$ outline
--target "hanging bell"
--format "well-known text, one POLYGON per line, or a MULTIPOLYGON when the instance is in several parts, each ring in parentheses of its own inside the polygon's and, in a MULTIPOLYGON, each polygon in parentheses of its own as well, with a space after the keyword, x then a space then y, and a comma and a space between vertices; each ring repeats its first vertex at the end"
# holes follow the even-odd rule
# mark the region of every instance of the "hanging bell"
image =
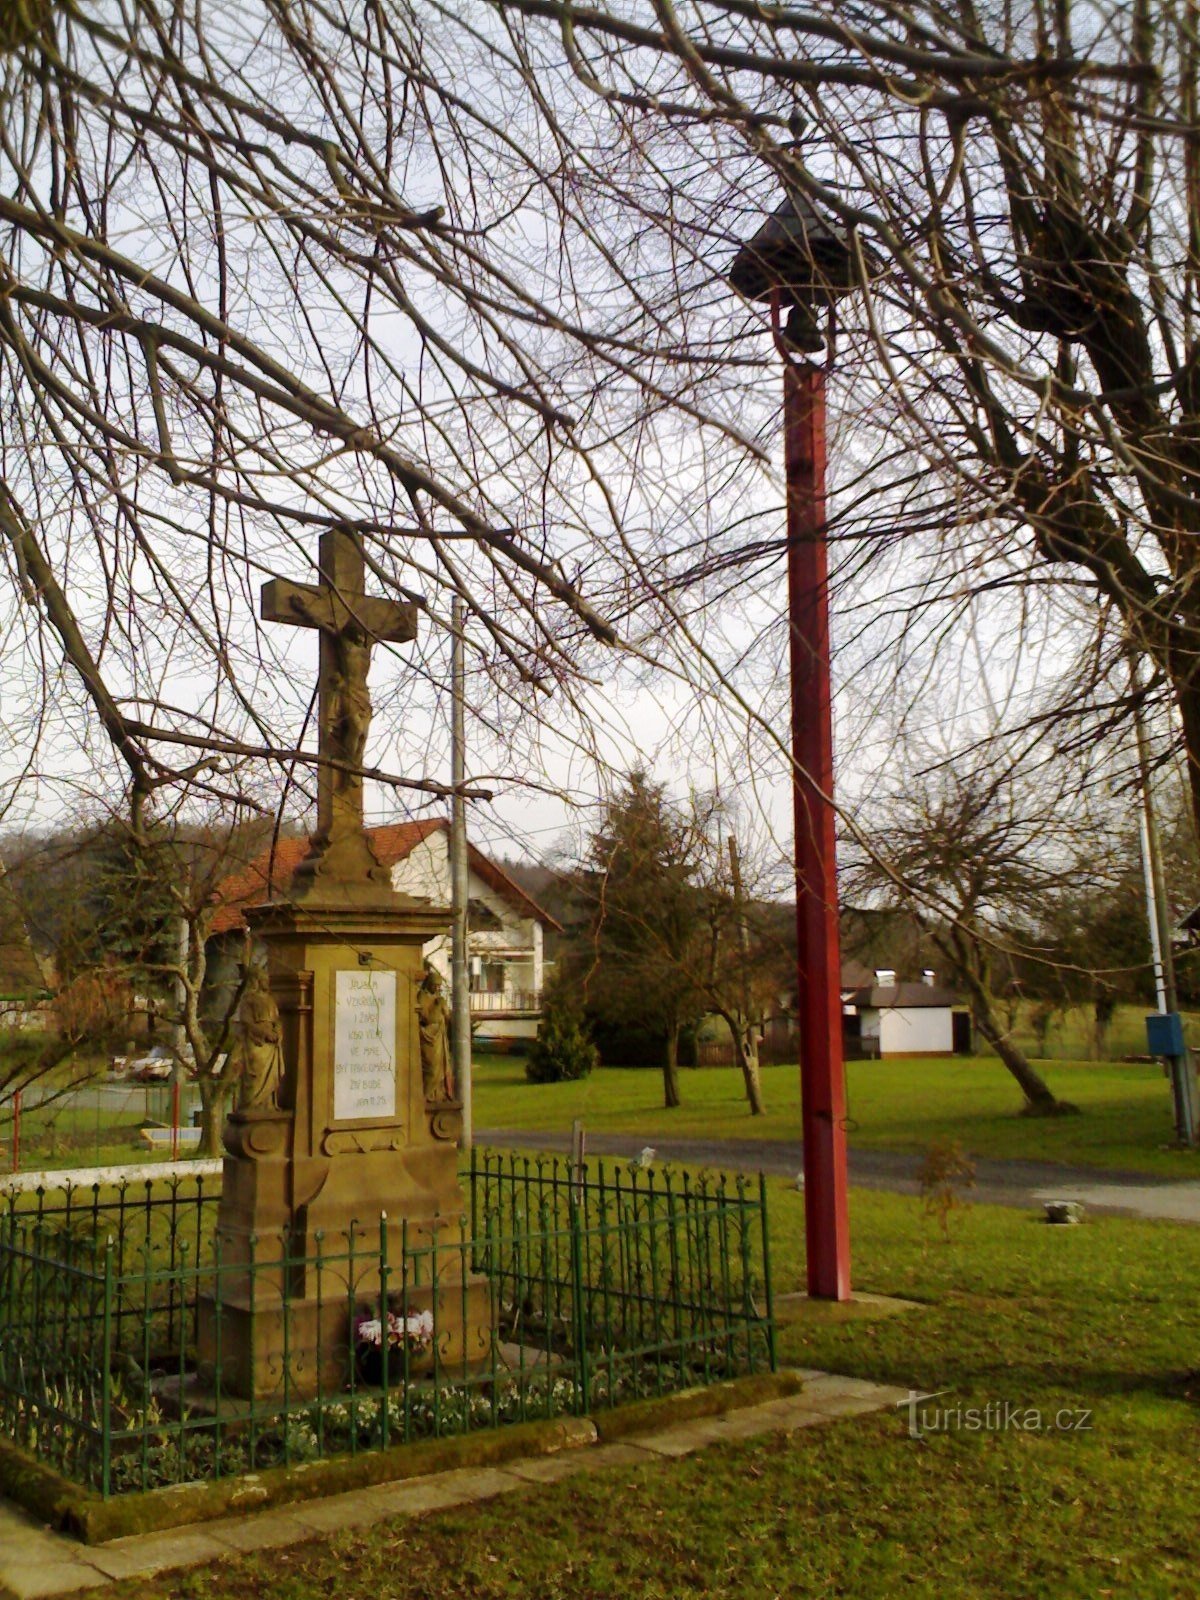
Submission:
POLYGON ((783 342, 794 351, 805 354, 817 354, 825 349, 826 339, 818 323, 814 308, 811 304, 797 301, 791 308, 782 335, 783 342))

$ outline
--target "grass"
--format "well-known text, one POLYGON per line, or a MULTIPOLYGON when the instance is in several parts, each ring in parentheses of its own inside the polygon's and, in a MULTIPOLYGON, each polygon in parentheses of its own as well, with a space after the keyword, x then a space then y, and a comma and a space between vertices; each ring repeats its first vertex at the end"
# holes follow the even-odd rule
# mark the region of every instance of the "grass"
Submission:
MULTIPOLYGON (((1039 1063, 1054 1091, 1082 1107, 1082 1117, 1045 1121, 1019 1117, 1020 1095, 1010 1076, 993 1057, 853 1062, 847 1068, 850 1143, 857 1148, 920 1152, 936 1137, 954 1138, 975 1157, 1040 1160, 1101 1168, 1121 1168, 1163 1177, 1200 1177, 1200 1156, 1164 1148, 1173 1138, 1169 1089, 1159 1067, 1152 1063, 1050 1060, 1039 1063)), ((579 1084, 528 1085, 520 1057, 482 1056, 476 1062, 475 1120, 478 1127, 567 1132, 576 1117, 591 1131, 625 1134, 649 1141, 670 1137, 799 1140, 797 1072, 795 1066, 767 1067, 763 1074, 768 1115, 751 1119, 746 1108, 739 1072, 733 1067, 681 1071, 684 1105, 669 1113, 662 1108, 660 1073, 655 1069, 600 1069, 579 1084)), ((22 1165, 62 1166, 141 1159, 135 1130, 145 1108, 136 1096, 125 1113, 59 1106, 25 1113, 22 1165)), ((1112 1030, 1118 1042, 1142 1024, 1137 1008, 1121 1008, 1112 1030)), ((1061 1024, 1062 1037, 1083 1038, 1085 1016, 1069 1012, 1061 1024)), ((0 1170, 5 1164, 9 1130, 0 1118, 0 1170)))
MULTIPOLYGON (((1087 1431, 942 1433, 911 1441, 900 1413, 844 1422, 780 1439, 717 1447, 684 1461, 620 1468, 452 1512, 327 1537, 284 1551, 230 1561, 173 1579, 169 1592, 183 1600, 321 1600, 331 1592, 411 1600, 427 1596, 489 1600, 695 1596, 952 1597, 1073 1600, 1194 1595, 1194 1466, 1200 1438, 1200 1385, 1192 1369, 1200 1320, 1200 1229, 1106 1218, 1055 1230, 1013 1211, 976 1206, 963 1214, 948 1244, 908 1198, 855 1191, 852 1215, 857 1279, 865 1288, 917 1297, 922 1309, 886 1321, 786 1326, 781 1332, 784 1359, 948 1394, 941 1403, 979 1406, 1007 1400, 1050 1416, 1062 1410, 1089 1412, 1087 1431)), ((776 1269, 781 1288, 794 1287, 801 1272, 803 1219, 799 1198, 779 1182, 771 1190, 776 1269)), ((160 1578, 115 1586, 111 1600, 159 1600, 165 1589, 160 1578)))
MULTIPOLYGON (((1016 1006, 1010 1024, 1015 1042, 1027 1053, 1049 1060, 1078 1060, 1094 1056, 1096 1044, 1093 1009, 1089 1006, 1072 1006, 1054 1014, 1046 1034, 1043 1048, 1033 1026, 1033 1018, 1037 1008, 1034 1002, 1022 1001, 1016 1006)), ((1145 1054, 1147 1047, 1145 1017, 1154 1007, 1148 1003, 1144 1005, 1119 1005, 1107 1031, 1104 1053, 1110 1060, 1145 1054)), ((1183 1011, 1186 1034, 1193 1047, 1200 1045, 1200 1012, 1183 1011)))
MULTIPOLYGON (((1170 1096, 1157 1065, 1073 1062, 1043 1064, 1054 1091, 1082 1107, 1080 1117, 1046 1120, 1019 1117, 1020 1096, 1008 1073, 992 1058, 966 1060, 940 1058, 848 1063, 849 1140, 854 1148, 921 1152, 935 1136, 955 1138, 975 1157, 1040 1160, 1182 1178, 1200 1176, 1200 1155, 1162 1148, 1172 1137, 1170 1096)), ((600 1069, 582 1083, 530 1086, 518 1057, 480 1057, 475 1064, 475 1120, 478 1127, 566 1133, 578 1117, 590 1132, 628 1134, 633 1142, 669 1138, 799 1140, 798 1070, 793 1066, 766 1067, 763 1072, 767 1115, 751 1119, 745 1104, 740 1074, 734 1067, 682 1070, 683 1106, 664 1111, 658 1070, 600 1069)), ((96 1109, 76 1110, 60 1105, 45 1115, 27 1114, 22 1129, 22 1168, 132 1163, 150 1158, 136 1137, 141 1107, 102 1120, 96 1109)), ((7 1168, 9 1127, 0 1125, 0 1172, 7 1168)))
MULTIPOLYGON (((1157 1064, 1044 1063, 1052 1089, 1081 1107, 1082 1116, 1050 1120, 1019 1117, 1021 1097, 1010 1075, 996 1060, 982 1057, 964 1060, 940 1058, 848 1063, 849 1144, 856 1148, 921 1152, 935 1136, 956 1138, 973 1156, 1054 1161, 1180 1177, 1200 1176, 1200 1155, 1160 1148, 1173 1137, 1169 1088, 1157 1064)), ((518 1058, 492 1057, 476 1063, 475 1120, 479 1128, 568 1131, 575 1117, 590 1131, 621 1133, 647 1139, 674 1137, 798 1140, 800 1135, 797 1069, 789 1065, 763 1069, 766 1115, 752 1119, 746 1106, 740 1073, 734 1068, 685 1069, 681 1074, 683 1105, 669 1112, 663 1108, 661 1074, 652 1070, 601 1068, 580 1083, 528 1085, 518 1058)))

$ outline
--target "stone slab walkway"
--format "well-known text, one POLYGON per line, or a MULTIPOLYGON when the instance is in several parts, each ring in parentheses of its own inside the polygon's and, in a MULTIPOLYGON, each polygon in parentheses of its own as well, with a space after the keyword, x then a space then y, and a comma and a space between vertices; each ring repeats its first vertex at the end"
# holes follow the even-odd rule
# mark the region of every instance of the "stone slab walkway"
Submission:
POLYGON ((442 1510, 511 1493, 578 1474, 684 1456, 725 1440, 738 1440, 773 1432, 790 1432, 896 1406, 908 1398, 908 1391, 829 1373, 800 1369, 806 1385, 800 1394, 712 1417, 688 1421, 615 1443, 601 1444, 593 1427, 579 1430, 580 1447, 505 1464, 502 1468, 459 1469, 175 1530, 125 1538, 100 1546, 86 1546, 42 1526, 12 1504, 0 1499, 0 1600, 30 1600, 96 1589, 119 1579, 150 1576, 307 1540, 339 1529, 442 1510))

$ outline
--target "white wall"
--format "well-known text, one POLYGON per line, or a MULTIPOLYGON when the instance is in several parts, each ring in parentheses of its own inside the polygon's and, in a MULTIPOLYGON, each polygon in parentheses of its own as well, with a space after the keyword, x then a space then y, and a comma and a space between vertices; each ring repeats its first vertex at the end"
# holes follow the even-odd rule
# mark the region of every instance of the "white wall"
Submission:
POLYGON ((479 1021, 477 1032, 480 1037, 488 1039, 519 1039, 530 1040, 537 1036, 539 1021, 537 1017, 521 1018, 490 1017, 479 1021))
MULTIPOLYGON (((503 925, 499 930, 470 932, 467 953, 488 960, 490 951, 509 968, 508 988, 540 992, 544 985, 543 928, 539 920, 523 914, 470 867, 468 877, 468 897, 486 905, 503 925)), ((440 829, 418 842, 408 856, 392 867, 392 888, 431 902, 446 912, 446 932, 425 943, 423 953, 449 982, 451 957, 450 916, 451 889, 448 832, 440 829)), ((238 978, 243 952, 242 933, 224 934, 210 945, 206 990, 215 997, 223 990, 230 996, 238 978)), ((262 942, 255 941, 256 956, 263 959, 262 942)))
MULTIPOLYGON (((510 979, 510 987, 540 990, 543 985, 543 929, 536 919, 522 915, 471 868, 468 875, 468 897, 486 905, 504 925, 500 931, 472 931, 468 940, 469 954, 487 959, 489 950, 507 952, 517 949, 529 952, 530 968, 524 967, 510 979)), ((449 856, 449 834, 440 828, 418 843, 406 858, 396 863, 392 870, 393 889, 428 899, 448 910, 452 895, 449 856)), ((450 970, 451 940, 448 932, 426 943, 424 954, 448 981, 450 970)))
MULTIPOLYGON (((951 1053, 953 1049, 953 1032, 952 1013, 950 1007, 898 1007, 877 1011, 881 1055, 951 1053)), ((864 1036, 866 1032, 866 1018, 864 1014, 864 1036)))

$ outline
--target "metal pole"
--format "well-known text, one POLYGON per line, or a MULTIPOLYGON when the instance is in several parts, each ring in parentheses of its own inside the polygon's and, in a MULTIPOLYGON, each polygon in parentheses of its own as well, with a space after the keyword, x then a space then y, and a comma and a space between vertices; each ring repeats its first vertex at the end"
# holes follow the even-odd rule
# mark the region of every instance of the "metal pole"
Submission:
MULTIPOLYGON (((1151 786, 1149 749, 1140 700, 1140 685, 1135 658, 1131 653, 1129 663, 1141 806, 1141 837, 1146 899, 1158 1009, 1162 1016, 1179 1012, 1160 842, 1151 786)), ((1184 1053, 1165 1056, 1171 1085, 1176 1133, 1181 1142, 1191 1147, 1197 1141, 1197 1114, 1195 1074, 1190 1054, 1185 1048, 1184 1053)))
POLYGON ((850 1299, 850 1265, 835 824, 834 808, 827 553, 825 535, 826 402, 824 370, 812 364, 787 360, 784 373, 785 460, 786 464, 791 701, 798 954, 798 1003, 808 1291, 811 1296, 836 1300, 850 1299))
POLYGON ((1143 803, 1139 819, 1139 832, 1147 915, 1157 1007, 1160 1014, 1166 1014, 1171 1009, 1168 1004, 1159 921, 1158 902, 1155 889, 1155 874, 1153 870, 1151 836, 1147 821, 1146 809, 1143 803))
POLYGON ((175 1012, 171 1027, 172 1069, 172 1080, 178 1084, 184 1081, 184 1061, 187 1038, 185 1017, 187 1002, 187 989, 185 977, 190 951, 189 927, 187 917, 181 914, 178 920, 176 940, 176 958, 177 970, 172 977, 172 987, 175 1012))
POLYGON ((450 852, 452 903, 451 997, 453 1074, 462 1109, 461 1147, 469 1151, 473 1142, 473 1112, 470 1011, 467 949, 469 884, 465 801, 460 789, 465 782, 465 662, 463 636, 464 619, 462 602, 456 595, 452 601, 452 746, 451 779, 454 790, 451 809, 450 852))

